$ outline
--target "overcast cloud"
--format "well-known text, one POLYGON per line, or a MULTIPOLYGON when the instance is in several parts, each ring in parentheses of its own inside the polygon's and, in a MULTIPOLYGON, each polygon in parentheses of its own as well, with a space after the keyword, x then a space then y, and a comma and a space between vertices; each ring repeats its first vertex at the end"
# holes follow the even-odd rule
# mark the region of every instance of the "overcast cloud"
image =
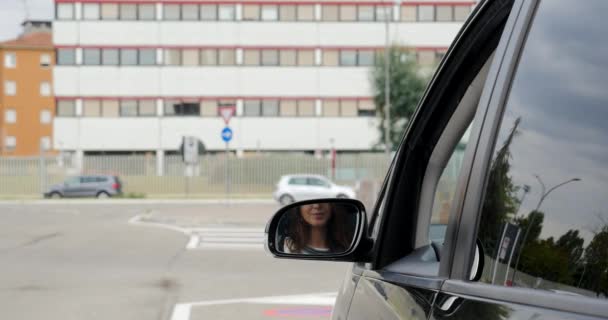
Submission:
POLYGON ((0 41, 12 39, 18 36, 21 30, 21 23, 26 19, 26 4, 29 14, 29 19, 36 20, 51 20, 53 17, 53 0, 0 0, 0 41))

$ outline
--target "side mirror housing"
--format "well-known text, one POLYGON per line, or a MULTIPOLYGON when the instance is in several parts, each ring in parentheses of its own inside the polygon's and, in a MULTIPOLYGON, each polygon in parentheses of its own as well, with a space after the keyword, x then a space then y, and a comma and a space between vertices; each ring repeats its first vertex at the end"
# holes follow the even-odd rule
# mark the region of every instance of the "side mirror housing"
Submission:
POLYGON ((372 242, 367 236, 366 232, 367 226, 365 207, 360 201, 352 199, 338 199, 332 198, 310 200, 293 203, 278 210, 268 223, 265 230, 266 242, 266 249, 274 256, 280 258, 358 262, 369 262, 372 242))

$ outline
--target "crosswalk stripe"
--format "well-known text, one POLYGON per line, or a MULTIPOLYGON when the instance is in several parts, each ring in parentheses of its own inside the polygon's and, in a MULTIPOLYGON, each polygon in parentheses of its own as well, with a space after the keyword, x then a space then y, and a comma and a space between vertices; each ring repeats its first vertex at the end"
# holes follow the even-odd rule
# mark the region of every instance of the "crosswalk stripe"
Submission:
POLYGON ((214 248, 231 249, 258 249, 263 248, 264 234, 264 230, 261 228, 236 228, 232 227, 228 228, 222 227, 218 227, 214 228, 210 227, 205 227, 201 228, 194 228, 189 230, 191 237, 189 243, 188 241, 187 249, 210 249, 214 248))
POLYGON ((197 249, 263 249, 264 247, 261 243, 259 244, 247 244, 241 243, 237 244, 223 243, 204 243, 198 245, 197 249))
POLYGON ((263 241, 263 237, 255 238, 231 238, 223 237, 225 238, 219 237, 202 237, 201 240, 203 242, 208 242, 206 243, 213 242, 220 243, 224 242, 237 243, 260 243, 263 241))

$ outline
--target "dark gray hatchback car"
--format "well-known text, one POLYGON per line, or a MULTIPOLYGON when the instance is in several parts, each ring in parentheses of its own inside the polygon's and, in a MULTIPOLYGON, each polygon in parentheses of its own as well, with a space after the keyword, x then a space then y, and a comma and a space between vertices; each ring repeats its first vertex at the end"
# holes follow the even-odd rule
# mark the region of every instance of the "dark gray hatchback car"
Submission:
POLYGON ((63 183, 51 186, 44 194, 44 198, 80 197, 88 197, 107 198, 122 195, 122 184, 120 180, 117 176, 107 175, 88 175, 86 176, 77 176, 66 179, 63 183))
POLYGON ((438 69, 408 126, 392 163, 375 207, 369 211, 360 201, 349 199, 319 199, 294 203, 280 209, 267 225, 267 250, 278 258, 353 262, 338 295, 332 317, 340 319, 608 319, 608 133, 608 0, 494 0, 480 2, 456 38, 438 69), (444 173, 456 152, 462 152, 455 180, 444 173), (445 229, 432 228, 438 221, 446 225, 445 229))

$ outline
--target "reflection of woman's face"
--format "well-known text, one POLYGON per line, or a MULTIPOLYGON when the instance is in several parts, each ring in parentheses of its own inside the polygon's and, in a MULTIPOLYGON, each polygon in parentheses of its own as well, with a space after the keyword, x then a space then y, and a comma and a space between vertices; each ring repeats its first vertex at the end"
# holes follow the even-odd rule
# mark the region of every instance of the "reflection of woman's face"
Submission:
POLYGON ((330 204, 324 203, 319 204, 315 203, 316 204, 303 205, 301 208, 301 216, 307 223, 313 227, 323 227, 327 225, 327 221, 331 218, 330 204))

